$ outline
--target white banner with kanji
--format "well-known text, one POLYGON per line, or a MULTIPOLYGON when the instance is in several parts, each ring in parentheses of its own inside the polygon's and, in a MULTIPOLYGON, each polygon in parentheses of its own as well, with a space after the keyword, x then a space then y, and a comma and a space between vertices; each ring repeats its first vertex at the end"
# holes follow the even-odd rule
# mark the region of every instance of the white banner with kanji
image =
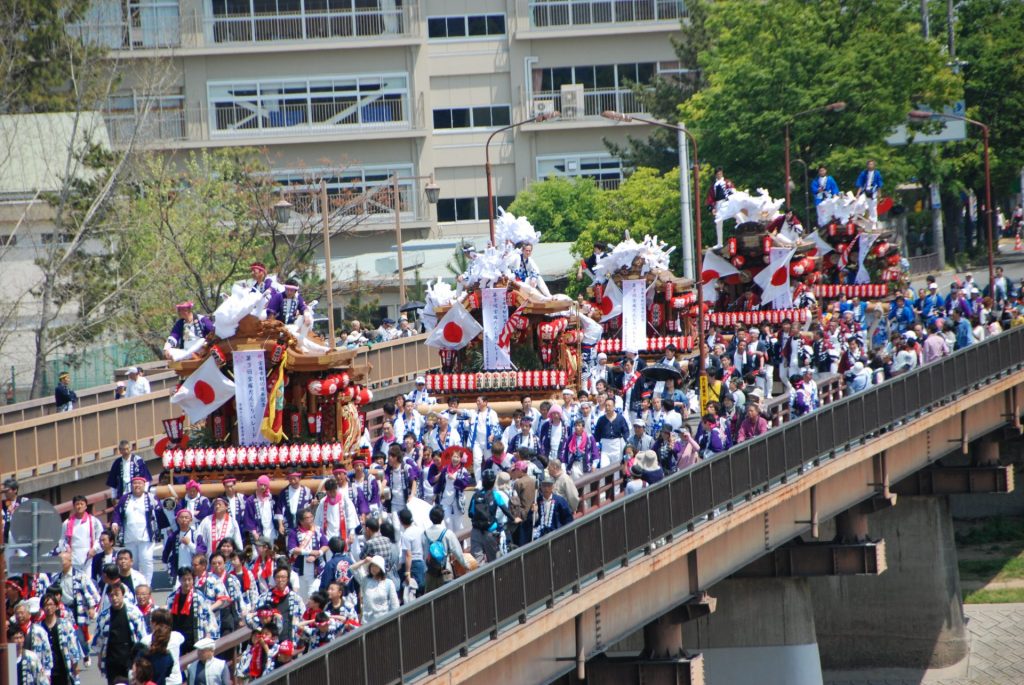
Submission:
POLYGON ((267 372, 265 362, 265 354, 263 350, 254 350, 250 351, 236 350, 232 356, 233 360, 238 434, 238 444, 244 446, 268 444, 260 429, 267 402, 267 372))
POLYGON ((624 280, 622 287, 622 349, 636 351, 645 350, 647 346, 646 327, 647 323, 646 310, 646 300, 647 282, 642 279, 635 280, 624 280))
POLYGON ((510 357, 507 350, 501 347, 498 341, 508 319, 507 291, 503 288, 483 288, 481 292, 481 305, 483 328, 483 364, 485 370, 496 370, 512 368, 510 357))

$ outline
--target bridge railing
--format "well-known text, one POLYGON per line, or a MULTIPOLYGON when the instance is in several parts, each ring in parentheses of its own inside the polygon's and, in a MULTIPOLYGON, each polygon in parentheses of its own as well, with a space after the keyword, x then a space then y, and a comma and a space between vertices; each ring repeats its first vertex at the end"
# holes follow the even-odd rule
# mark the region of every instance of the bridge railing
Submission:
MULTIPOLYGON (((179 413, 169 403, 170 390, 178 383, 174 372, 160 374, 164 386, 154 385, 152 393, 143 396, 88 404, 69 412, 40 414, 17 422, 0 423, 0 455, 4 456, 3 471, 23 478, 41 475, 57 469, 71 468, 113 455, 120 440, 125 439, 135 443, 139 449, 147 448, 163 435, 163 420, 179 413)), ((435 351, 422 345, 423 335, 371 346, 360 350, 353 361, 355 367, 371 365, 366 381, 370 387, 377 388, 410 380, 416 375, 436 368, 439 362, 435 351)), ((52 406, 52 399, 44 398, 33 402, 33 407, 52 406)), ((34 411, 30 406, 25 411, 34 411)))
MULTIPOLYGON (((0 406, 0 425, 10 425, 56 412, 53 395, 51 391, 48 395, 36 399, 0 406)), ((150 383, 152 391, 156 392, 177 385, 177 375, 167 370, 164 361, 155 361, 147 363, 139 364, 150 383)), ((114 401, 115 382, 82 389, 75 389, 79 399, 79 407, 87 407, 114 401)), ((123 369, 118 369, 119 377, 123 369)))
POLYGON ((264 682, 300 685, 341 681, 380 685, 403 682, 428 674, 541 610, 552 606, 670 535, 686 535, 703 522, 825 460, 836 457, 849 447, 995 379, 1024 368, 1024 328, 1016 328, 857 394, 842 399, 670 477, 635 494, 605 505, 567 526, 437 590, 374 623, 305 656, 265 677, 264 682))

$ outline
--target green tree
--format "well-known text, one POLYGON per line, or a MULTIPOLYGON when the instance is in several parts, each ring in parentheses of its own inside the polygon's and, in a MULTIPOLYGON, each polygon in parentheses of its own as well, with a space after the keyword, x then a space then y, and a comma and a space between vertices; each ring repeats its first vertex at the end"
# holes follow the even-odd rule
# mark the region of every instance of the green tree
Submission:
POLYGON ((5 0, 0 16, 0 113, 47 112, 69 111, 76 103, 77 93, 67 85, 73 80, 82 81, 78 74, 94 65, 102 56, 102 50, 86 45, 69 34, 69 26, 82 19, 91 4, 89 0, 5 0))
MULTIPOLYGON (((1024 39, 1024 4, 1015 0, 973 0, 958 4, 958 29, 957 56, 966 63, 963 70, 964 93, 969 115, 991 126, 992 176, 994 203, 1001 196, 1014 192, 1020 170, 1024 165, 1024 39)), ((975 146, 975 160, 968 181, 983 198, 983 169, 981 165, 980 146, 975 146)), ((980 138, 980 131, 975 127, 969 127, 969 135, 976 140, 980 138)))
MULTIPOLYGON (((671 246, 678 246, 680 242, 680 217, 679 174, 677 168, 664 174, 650 168, 639 168, 615 190, 605 192, 602 212, 592 217, 586 229, 581 233, 572 250, 573 254, 581 258, 591 254, 594 242, 599 240, 612 244, 620 242, 628 231, 633 239, 640 241, 646 235, 656 236, 671 246)), ((677 247, 671 256, 673 269, 680 270, 681 250, 677 247)))
POLYGON ((138 288, 134 299, 122 320, 123 325, 134 325, 136 335, 141 336, 152 349, 159 350, 173 316, 173 303, 183 300, 194 300, 197 312, 211 314, 230 291, 233 283, 249 276, 248 264, 263 254, 268 244, 266 223, 259 209, 253 207, 249 190, 253 184, 247 179, 262 175, 266 169, 255 150, 235 148, 191 152, 181 159, 155 154, 140 158, 133 175, 133 193, 125 198, 119 219, 132 228, 132 239, 124 245, 137 268, 141 269, 155 260, 160 267, 150 272, 138 288))
POLYGON ((937 41, 922 39, 915 4, 897 0, 851 3, 840 0, 751 2, 742 0, 721 0, 711 5, 706 22, 711 47, 699 57, 707 85, 679 107, 682 118, 697 132, 703 158, 723 167, 739 187, 767 186, 774 195, 783 194, 783 125, 791 114, 841 100, 847 103, 845 112, 813 114, 799 118, 792 126, 793 152, 811 164, 841 161, 845 166, 830 165, 841 186, 850 188, 869 148, 875 151, 895 125, 904 122, 908 111, 921 103, 939 107, 956 99, 958 79, 949 72, 937 41))
POLYGON ((553 176, 532 184, 525 190, 519 193, 509 208, 510 212, 518 216, 525 216, 541 234, 542 242, 574 242, 593 218, 602 212, 604 194, 592 179, 582 177, 570 178, 553 176))
POLYGON ((448 272, 453 278, 457 278, 467 271, 469 260, 464 250, 467 245, 464 241, 460 241, 460 244, 455 249, 451 260, 445 265, 448 272))

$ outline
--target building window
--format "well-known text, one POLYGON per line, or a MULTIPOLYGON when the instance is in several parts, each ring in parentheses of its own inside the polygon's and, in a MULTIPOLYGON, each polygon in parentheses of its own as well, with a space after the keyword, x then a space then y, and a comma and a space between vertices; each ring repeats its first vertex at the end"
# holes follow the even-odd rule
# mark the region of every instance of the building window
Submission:
POLYGON ((494 105, 477 107, 438 109, 433 110, 434 129, 483 128, 488 128, 508 125, 510 123, 511 111, 510 105, 494 105))
POLYGON ((505 16, 501 14, 492 14, 488 15, 461 15, 434 17, 428 17, 428 38, 433 39, 455 39, 474 38, 503 35, 506 33, 505 16))
POLYGON ((18 239, 17 235, 13 234, 7 234, 5 235, 0 235, 0 248, 4 248, 13 247, 17 245, 18 239))
POLYGON ((361 128, 385 127, 400 123, 408 124, 408 78, 406 74, 331 76, 314 79, 220 83, 208 83, 211 125, 212 131, 224 133, 252 130, 295 129, 320 130, 351 126, 361 128))
POLYGON ((658 70, 658 64, 654 62, 562 67, 534 68, 533 73, 534 91, 558 91, 562 85, 581 84, 587 89, 627 89, 632 84, 648 83, 658 70))
POLYGON ((547 156, 540 156, 536 158, 537 178, 541 180, 553 176, 574 178, 581 177, 593 179, 602 189, 616 189, 623 179, 622 161, 618 158, 604 153, 592 153, 590 154, 547 156))
MULTIPOLYGON (((440 199, 437 204, 437 219, 439 223, 445 223, 467 221, 487 221, 489 217, 487 201, 487 196, 482 197, 456 198, 440 199)), ((499 206, 507 208, 514 200, 514 196, 496 196, 495 201, 495 217, 499 206)))

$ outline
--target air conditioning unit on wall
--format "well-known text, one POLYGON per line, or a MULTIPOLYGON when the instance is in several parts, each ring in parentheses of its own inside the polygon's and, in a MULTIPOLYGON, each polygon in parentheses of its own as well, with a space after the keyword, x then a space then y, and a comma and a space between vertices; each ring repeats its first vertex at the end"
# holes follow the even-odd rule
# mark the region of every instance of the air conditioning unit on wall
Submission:
POLYGON ((553 112, 555 108, 553 100, 533 100, 533 106, 532 115, 534 118, 553 112))
POLYGON ((584 93, 584 86, 581 84, 563 84, 560 89, 562 106, 561 115, 561 119, 576 119, 585 116, 584 93))

